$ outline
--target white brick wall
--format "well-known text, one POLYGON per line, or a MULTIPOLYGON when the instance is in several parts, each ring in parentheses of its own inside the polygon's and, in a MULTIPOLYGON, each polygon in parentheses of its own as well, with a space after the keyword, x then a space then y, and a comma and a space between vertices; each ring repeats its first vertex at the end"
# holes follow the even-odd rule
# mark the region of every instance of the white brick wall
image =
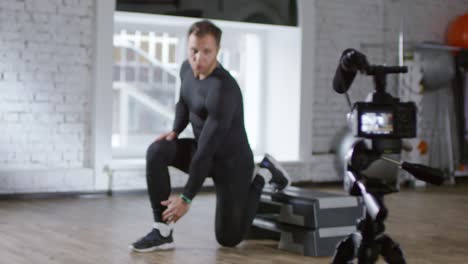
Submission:
POLYGON ((0 167, 5 168, 83 168, 88 166, 90 157, 90 145, 91 74, 93 49, 92 42, 94 31, 94 2, 90 0, 0 0, 0 131, 2 135, 0 151, 0 167))
MULTIPOLYGON (((400 15, 405 16, 405 35, 406 41, 432 41, 443 42, 445 31, 449 23, 458 16, 468 11, 468 1, 464 0, 441 1, 435 0, 420 0, 410 1, 396 0, 392 1, 378 0, 316 0, 316 38, 317 43, 316 54, 315 82, 313 100, 313 153, 319 155, 329 152, 334 134, 344 125, 345 115, 348 109, 345 97, 334 93, 332 89, 332 80, 340 54, 344 49, 351 47, 359 49, 366 53, 371 63, 397 63, 396 54, 382 48, 361 48, 361 44, 392 42, 396 42, 400 24, 400 15)), ((351 89, 350 96, 353 101, 365 99, 366 95, 371 91, 373 86, 371 78, 358 76, 351 89)), ((331 169, 327 172, 325 168, 319 171, 311 170, 312 179, 320 180, 337 178, 331 166, 321 166, 331 169), (323 174, 331 175, 325 177, 323 174)), ((423 122, 425 127, 433 127, 431 115, 430 111, 423 122)), ((333 158, 328 155, 321 162, 329 163, 333 162, 333 158)), ((432 100, 428 99, 424 104, 433 104, 432 100)))
MULTIPOLYGON (((23 170, 13 169, 0 169, 0 175, 8 175, 8 177, 0 177, 0 194, 26 193, 31 192, 37 193, 62 191, 60 192, 81 191, 93 191, 93 174, 91 169, 76 169, 72 170, 68 169, 53 169, 32 168, 23 170)), ((34 157, 37 154, 33 154, 34 157)))
MULTIPOLYGON (((313 153, 320 154, 329 152, 333 136, 344 124, 346 112, 350 110, 344 96, 336 94, 332 88, 332 82, 339 57, 344 49, 352 47, 360 49, 361 44, 383 42, 383 6, 382 1, 368 0, 355 0, 351 2, 344 0, 317 0, 316 5, 316 33, 317 41, 315 74, 316 78, 313 105, 313 153)), ((368 78, 358 77, 355 81, 350 91, 351 100, 363 99, 372 88, 372 79, 368 78)), ((374 50, 367 53, 370 61, 380 61, 382 53, 374 50)))

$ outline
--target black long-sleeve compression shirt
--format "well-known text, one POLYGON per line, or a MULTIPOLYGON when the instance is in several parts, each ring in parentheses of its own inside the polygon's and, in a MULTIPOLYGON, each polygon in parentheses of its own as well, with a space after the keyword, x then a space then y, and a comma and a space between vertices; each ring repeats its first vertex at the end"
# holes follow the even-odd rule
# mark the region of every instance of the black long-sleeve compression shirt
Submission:
POLYGON ((180 71, 181 83, 180 97, 176 107, 176 113, 173 130, 179 134, 185 129, 190 121, 197 143, 197 149, 193 157, 189 170, 189 177, 182 194, 191 199, 199 192, 205 179, 209 173, 214 159, 218 160, 231 157, 237 154, 241 155, 251 152, 244 125, 243 102, 241 91, 235 79, 219 64, 209 76, 202 80, 196 79, 188 61, 184 61, 180 71))

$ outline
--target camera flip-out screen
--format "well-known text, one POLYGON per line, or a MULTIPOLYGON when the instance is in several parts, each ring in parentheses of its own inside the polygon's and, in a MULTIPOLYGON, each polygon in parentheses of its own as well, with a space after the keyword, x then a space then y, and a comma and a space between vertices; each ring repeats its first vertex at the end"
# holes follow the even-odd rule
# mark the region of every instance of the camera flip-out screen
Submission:
POLYGON ((354 108, 349 119, 351 127, 355 136, 369 138, 411 138, 416 136, 416 107, 414 103, 404 103, 382 104, 366 102, 356 102, 354 108))
POLYGON ((394 126, 393 125, 393 112, 364 112, 360 117, 360 131, 365 134, 372 135, 389 135, 393 133, 394 126))

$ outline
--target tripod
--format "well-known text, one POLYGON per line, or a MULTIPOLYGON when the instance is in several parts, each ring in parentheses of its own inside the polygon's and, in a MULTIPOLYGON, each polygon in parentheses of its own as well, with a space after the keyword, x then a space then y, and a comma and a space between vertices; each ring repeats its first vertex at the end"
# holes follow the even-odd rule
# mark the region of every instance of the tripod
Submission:
POLYGON ((378 159, 384 160, 399 166, 419 179, 437 185, 442 184, 444 180, 442 171, 422 165, 405 162, 401 163, 395 160, 382 156, 376 152, 368 149, 363 141, 359 141, 354 144, 353 150, 349 158, 351 165, 345 176, 345 182, 350 195, 362 197, 365 209, 365 217, 358 222, 357 227, 357 232, 351 234, 338 244, 333 260, 332 264, 352 263, 353 258, 357 258, 359 264, 364 264, 375 263, 380 255, 389 263, 394 264, 402 264, 406 263, 403 252, 397 243, 389 236, 384 233, 385 229, 384 221, 388 215, 388 211, 384 204, 384 195, 397 191, 379 180, 368 178, 359 172, 378 159))
POLYGON ((351 234, 341 242, 339 243, 332 264, 351 263, 356 256, 359 264, 375 263, 380 255, 384 258, 387 263, 402 264, 406 263, 403 253, 400 247, 391 237, 384 233, 385 229, 384 220, 386 219, 388 211, 384 204, 383 198, 386 192, 372 193, 368 193, 365 186, 361 181, 357 180, 354 176, 356 172, 348 172, 347 176, 352 181, 354 180, 351 192, 354 195, 358 195, 363 197, 366 211, 364 218, 360 219, 357 225, 357 232, 351 234))

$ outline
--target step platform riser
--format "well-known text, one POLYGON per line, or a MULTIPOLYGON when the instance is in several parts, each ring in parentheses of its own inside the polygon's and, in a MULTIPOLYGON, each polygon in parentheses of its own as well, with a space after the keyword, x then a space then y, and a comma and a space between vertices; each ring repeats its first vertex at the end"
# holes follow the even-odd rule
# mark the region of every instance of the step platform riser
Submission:
POLYGON ((259 239, 274 239, 279 241, 278 248, 294 252, 307 256, 332 256, 338 243, 351 233, 355 232, 357 220, 363 216, 363 209, 362 204, 358 198, 344 195, 340 195, 321 192, 293 187, 289 187, 283 191, 277 192, 267 189, 263 192, 257 215, 249 232, 248 238, 259 239))

